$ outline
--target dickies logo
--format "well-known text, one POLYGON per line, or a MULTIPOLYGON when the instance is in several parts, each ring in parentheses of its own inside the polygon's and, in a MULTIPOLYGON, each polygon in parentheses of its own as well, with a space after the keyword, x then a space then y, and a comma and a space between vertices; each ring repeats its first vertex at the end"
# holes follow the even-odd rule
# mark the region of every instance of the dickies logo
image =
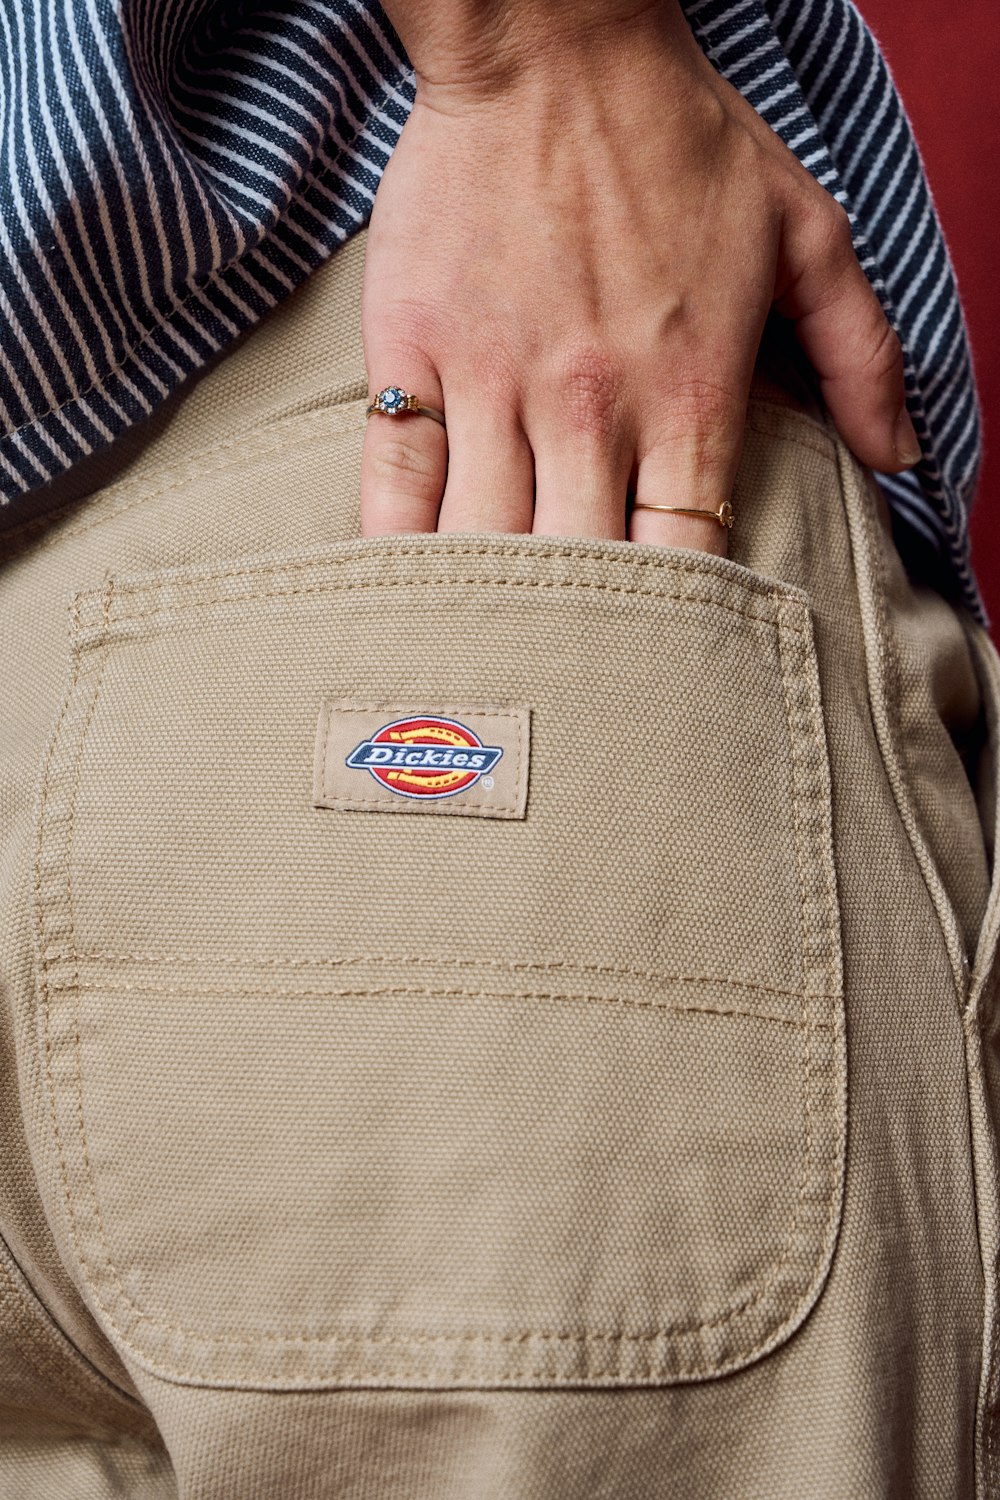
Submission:
POLYGON ((403 797, 431 800, 454 796, 466 790, 491 772, 503 754, 502 748, 485 745, 471 729, 456 720, 428 715, 397 719, 383 726, 356 747, 344 762, 349 768, 367 771, 386 788, 403 797))

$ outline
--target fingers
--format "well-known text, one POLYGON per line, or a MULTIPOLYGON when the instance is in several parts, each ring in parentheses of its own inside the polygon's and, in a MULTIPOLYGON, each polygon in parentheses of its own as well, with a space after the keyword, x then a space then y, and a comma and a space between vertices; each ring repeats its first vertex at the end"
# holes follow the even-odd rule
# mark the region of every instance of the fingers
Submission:
POLYGON ((910 468, 920 458, 920 446, 906 410, 901 347, 856 259, 847 215, 830 197, 809 214, 790 215, 786 223, 775 304, 779 313, 795 320, 799 339, 819 377, 825 402, 840 433, 861 461, 884 472, 910 468))
POLYGON ((665 392, 661 419, 649 444, 639 453, 635 489, 636 504, 662 504, 706 511, 705 518, 633 508, 628 534, 631 541, 654 545, 692 548, 725 556, 728 544, 728 529, 711 516, 731 495, 741 451, 747 399, 737 376, 730 383, 716 385, 698 381, 665 392))
POLYGON ((513 407, 491 402, 488 406, 448 395, 448 442, 450 451, 447 482, 437 523, 440 532, 483 532, 526 533, 532 530, 534 479, 534 462, 531 447, 513 407))
POLYGON ((634 450, 632 400, 620 367, 607 356, 587 350, 575 352, 545 384, 528 432, 535 451, 536 496, 533 531, 537 534, 615 539, 625 538, 625 499, 634 450))
POLYGON ((728 532, 713 516, 730 494, 740 453, 746 402, 738 373, 724 386, 696 380, 663 389, 657 398, 652 377, 631 392, 610 373, 605 361, 584 361, 556 386, 559 399, 536 403, 541 415, 526 433, 512 404, 474 402, 459 396, 445 398, 430 365, 398 387, 441 409, 447 400, 448 431, 430 419, 409 413, 391 417, 377 412, 368 420, 362 464, 362 534, 366 536, 430 531, 518 533, 630 540, 650 545, 686 547, 726 555, 728 532), (630 475, 636 502, 705 510, 705 518, 646 510, 627 511, 630 475))
POLYGON ((592 442, 575 443, 558 432, 536 449, 536 498, 533 531, 541 535, 621 540, 625 538, 625 508, 631 454, 626 454, 622 445, 603 448, 592 442))
MULTIPOLYGON (((395 416, 376 412, 367 419, 361 470, 361 530, 363 536, 435 531, 448 467, 448 440, 445 428, 431 418, 409 411, 395 416)), ((372 358, 368 368, 377 377, 369 386, 372 395, 390 386, 416 396, 422 405, 443 411, 442 386, 431 364, 419 357, 399 358, 372 358)))

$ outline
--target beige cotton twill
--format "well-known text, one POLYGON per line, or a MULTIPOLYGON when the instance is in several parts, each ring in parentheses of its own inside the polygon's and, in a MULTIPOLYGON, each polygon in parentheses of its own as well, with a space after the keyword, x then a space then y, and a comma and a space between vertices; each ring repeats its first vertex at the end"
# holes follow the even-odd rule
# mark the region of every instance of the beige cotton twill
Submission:
POLYGON ((0 537, 0 1046, 0 1496, 14 1500, 342 1500, 800 1500, 1000 1496, 996 1295, 1000 1233, 995 1156, 998 886, 992 874, 1000 673, 984 632, 903 574, 876 491, 811 406, 760 377, 751 407, 729 559, 621 543, 491 535, 359 539, 358 480, 366 390, 357 328, 363 241, 355 242, 142 432, 63 484, 60 508, 0 537))

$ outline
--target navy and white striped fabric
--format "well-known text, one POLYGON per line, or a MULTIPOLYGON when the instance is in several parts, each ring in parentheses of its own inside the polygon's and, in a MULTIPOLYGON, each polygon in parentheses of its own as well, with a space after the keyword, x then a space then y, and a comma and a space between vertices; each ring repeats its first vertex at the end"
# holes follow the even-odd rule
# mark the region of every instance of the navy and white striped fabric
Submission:
MULTIPOLYGON (((45 483, 149 413, 182 380, 254 323, 366 222, 378 181, 413 101, 413 75, 397 38, 376 0, 0 0, 0 496, 6 503, 45 483)), ((915 473, 883 480, 893 508, 942 556, 941 585, 982 614, 969 564, 966 522, 980 456, 978 415, 963 320, 952 272, 908 125, 879 52, 850 0, 686 0, 689 20, 708 56, 851 215, 857 253, 905 347, 908 399, 925 458, 915 473)))

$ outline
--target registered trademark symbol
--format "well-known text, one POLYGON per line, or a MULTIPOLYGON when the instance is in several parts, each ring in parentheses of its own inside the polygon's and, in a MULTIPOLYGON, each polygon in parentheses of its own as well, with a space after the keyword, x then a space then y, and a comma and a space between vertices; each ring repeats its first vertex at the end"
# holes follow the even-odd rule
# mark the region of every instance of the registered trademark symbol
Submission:
POLYGON ((494 783, 494 778, 491 776, 484 776, 481 780, 484 788, 489 789, 493 787, 494 783))

